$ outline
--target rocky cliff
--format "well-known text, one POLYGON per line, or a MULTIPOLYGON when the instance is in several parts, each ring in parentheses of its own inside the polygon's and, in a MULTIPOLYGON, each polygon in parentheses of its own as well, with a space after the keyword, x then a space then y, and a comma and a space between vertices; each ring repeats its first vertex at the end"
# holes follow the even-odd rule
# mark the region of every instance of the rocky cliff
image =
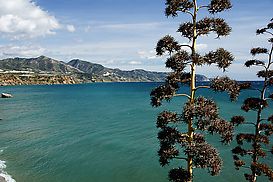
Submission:
POLYGON ((61 84, 75 84, 82 83, 82 80, 76 78, 72 76, 60 75, 28 75, 28 76, 16 74, 0 74, 0 86, 15 85, 38 85, 61 84))

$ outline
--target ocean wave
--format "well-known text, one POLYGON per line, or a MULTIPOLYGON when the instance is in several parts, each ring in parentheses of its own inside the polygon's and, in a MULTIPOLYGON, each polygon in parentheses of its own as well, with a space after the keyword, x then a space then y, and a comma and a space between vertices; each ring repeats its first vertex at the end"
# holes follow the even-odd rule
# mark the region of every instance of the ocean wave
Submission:
POLYGON ((13 176, 9 175, 6 171, 3 170, 6 168, 6 164, 5 163, 7 162, 3 161, 0 160, 0 177, 3 177, 6 181, 7 182, 17 182, 11 177, 13 176))

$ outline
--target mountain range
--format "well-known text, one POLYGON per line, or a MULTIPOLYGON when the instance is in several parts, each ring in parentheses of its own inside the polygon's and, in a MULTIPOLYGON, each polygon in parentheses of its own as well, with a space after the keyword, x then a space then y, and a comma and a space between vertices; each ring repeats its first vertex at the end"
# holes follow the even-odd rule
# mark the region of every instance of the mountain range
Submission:
MULTIPOLYGON (((158 72, 146 71, 141 69, 137 69, 129 71, 126 71, 118 69, 107 68, 102 65, 89 62, 77 59, 72 60, 67 63, 60 61, 45 56, 41 56, 36 58, 9 58, 0 60, 0 68, 2 73, 22 72, 30 74, 47 75, 62 75, 71 76, 76 78, 82 80, 82 82, 141 82, 159 82, 164 81, 168 73, 164 72, 158 72)), ((202 75, 197 75, 197 81, 208 81, 208 78, 202 75)))

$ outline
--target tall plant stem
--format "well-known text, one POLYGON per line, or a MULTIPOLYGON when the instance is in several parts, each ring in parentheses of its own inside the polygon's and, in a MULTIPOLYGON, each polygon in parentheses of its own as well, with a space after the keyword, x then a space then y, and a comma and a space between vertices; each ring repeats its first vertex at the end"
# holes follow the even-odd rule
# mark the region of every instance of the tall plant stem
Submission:
MULTIPOLYGON (((194 61, 192 59, 191 70, 191 74, 190 93, 190 100, 191 104, 194 104, 196 87, 196 82, 195 84, 196 78, 196 66, 194 61)), ((194 6, 193 21, 193 39, 191 48, 192 50, 192 56, 194 56, 196 52, 196 48, 197 32, 196 27, 197 17, 197 13, 198 9, 197 6, 197 2, 198 1, 194 0, 194 6)), ((192 117, 188 123, 188 140, 190 146, 192 142, 194 134, 193 125, 193 119, 192 117)), ((189 173, 191 177, 190 179, 192 180, 193 174, 193 160, 191 156, 188 156, 187 166, 188 168, 188 173, 189 173)))
MULTIPOLYGON (((262 119, 261 120, 262 112, 262 105, 257 112, 257 119, 255 127, 255 138, 253 146, 254 146, 254 153, 252 157, 252 163, 254 163, 258 162, 258 157, 257 153, 258 147, 258 137, 260 130, 260 126, 262 119)), ((265 77, 263 87, 261 91, 261 94, 260 99, 265 100, 265 95, 266 89, 268 85, 268 77, 265 77)), ((265 70, 267 73, 270 69, 270 67, 272 63, 273 45, 269 54, 268 64, 265 70)), ((257 180, 257 175, 255 170, 252 170, 252 173, 253 177, 252 182, 256 182, 257 180)))

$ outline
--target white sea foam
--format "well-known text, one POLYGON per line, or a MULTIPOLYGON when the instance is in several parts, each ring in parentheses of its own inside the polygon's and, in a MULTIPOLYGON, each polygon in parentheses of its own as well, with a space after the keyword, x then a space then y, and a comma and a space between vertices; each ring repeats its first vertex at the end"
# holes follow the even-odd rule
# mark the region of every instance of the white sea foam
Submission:
POLYGON ((10 175, 6 172, 3 170, 6 168, 6 164, 5 163, 7 162, 3 161, 0 160, 0 177, 3 177, 6 181, 7 182, 17 182, 10 176, 12 175, 10 175))

